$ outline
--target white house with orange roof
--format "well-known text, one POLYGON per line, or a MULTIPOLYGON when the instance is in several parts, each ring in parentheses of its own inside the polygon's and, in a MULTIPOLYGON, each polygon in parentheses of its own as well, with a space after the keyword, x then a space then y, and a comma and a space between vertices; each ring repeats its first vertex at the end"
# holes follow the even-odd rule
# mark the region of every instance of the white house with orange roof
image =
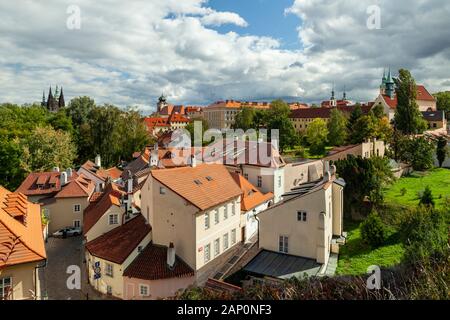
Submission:
POLYGON ((260 222, 259 231, 259 242, 260 252, 243 268, 243 272, 252 277, 263 278, 275 278, 288 279, 292 277, 297 277, 301 278, 305 275, 315 275, 326 274, 330 256, 339 252, 339 245, 345 241, 343 234, 343 190, 346 183, 341 179, 336 178, 336 168, 325 163, 323 177, 316 180, 299 185, 283 195, 283 201, 258 214, 260 222))
POLYGON ((83 174, 80 175, 71 169, 59 173, 59 169, 52 172, 37 172, 29 174, 16 191, 27 196, 32 202, 41 204, 43 212, 49 219, 49 232, 52 233, 60 229, 71 226, 81 228, 83 227, 83 213, 85 208, 89 205, 91 197, 95 190, 95 184, 83 174))
POLYGON ((273 193, 269 192, 264 194, 261 192, 239 173, 231 173, 233 178, 242 191, 241 200, 241 233, 242 241, 248 242, 251 239, 258 233, 258 222, 256 218, 257 214, 267 209, 271 205, 273 204, 273 193))
POLYGON ((77 172, 80 176, 82 174, 89 179, 93 181, 96 187, 96 191, 101 191, 101 188, 104 186, 107 179, 111 179, 114 183, 121 179, 122 171, 116 167, 112 167, 108 169, 103 168, 100 155, 95 156, 95 162, 88 160, 79 168, 77 172))
POLYGON ((146 217, 153 229, 152 234, 154 244, 168 247, 171 242, 177 255, 194 270, 197 283, 204 283, 219 264, 223 255, 241 241, 240 223, 241 201, 242 191, 224 166, 219 164, 196 164, 195 159, 189 166, 166 169, 153 169, 142 188, 142 214, 146 217))
POLYGON ((28 201, 26 196, 20 193, 12 193, 0 186, 0 300, 16 300, 33 299, 37 300, 42 298, 40 279, 38 270, 46 265, 46 254, 42 229, 42 224, 40 208, 39 204, 34 204, 28 201))

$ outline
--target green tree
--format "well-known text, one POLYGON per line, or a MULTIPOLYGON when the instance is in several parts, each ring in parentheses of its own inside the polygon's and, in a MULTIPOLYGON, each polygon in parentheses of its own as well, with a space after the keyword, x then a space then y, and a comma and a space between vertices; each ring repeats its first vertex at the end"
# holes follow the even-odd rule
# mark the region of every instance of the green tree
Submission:
POLYGON ((10 139, 4 136, 0 135, 0 164, 1 162, 0 171, 0 185, 1 185, 10 190, 15 190, 21 183, 25 177, 26 173, 21 166, 22 149, 18 140, 18 138, 10 139))
POLYGON ((376 127, 377 123, 373 117, 369 115, 359 117, 353 125, 349 135, 348 141, 352 144, 358 144, 364 142, 365 140, 373 138, 376 134, 376 127))
POLYGON ((351 132, 354 125, 359 118, 363 116, 363 112, 360 103, 357 103, 352 111, 348 120, 347 127, 349 131, 350 132, 351 132))
POLYGON ((343 113, 336 108, 331 111, 330 119, 328 123, 328 141, 330 145, 336 146, 340 146, 344 144, 347 139, 347 120, 343 113))
POLYGON ((449 152, 447 144, 448 144, 447 139, 443 137, 439 137, 438 141, 437 142, 437 146, 436 153, 437 159, 439 163, 439 167, 443 167, 442 166, 449 152))
POLYGON ((245 131, 249 129, 256 129, 254 120, 256 112, 254 108, 248 107, 243 107, 236 116, 235 118, 235 122, 233 126, 234 129, 241 129, 245 131))
POLYGON ((415 138, 411 137, 404 137, 399 139, 397 143, 399 150, 399 159, 407 163, 411 164, 414 170, 421 171, 427 170, 432 168, 434 164, 434 160, 433 158, 435 150, 435 144, 431 141, 423 137, 419 137, 415 138))
POLYGON ((396 128, 404 134, 408 135, 422 133, 427 127, 426 121, 423 118, 416 101, 417 95, 417 87, 414 79, 409 71, 404 69, 400 69, 398 78, 394 80, 396 85, 396 92, 398 103, 395 113, 394 119, 396 128))
POLYGON ((64 109, 62 109, 58 111, 58 112, 51 115, 49 121, 50 125, 56 130, 60 130, 65 131, 69 133, 74 133, 74 129, 72 123, 72 119, 69 117, 64 109))
POLYGON ((430 186, 426 186, 419 203, 421 205, 434 207, 435 205, 435 204, 430 186))
POLYGON ((68 107, 65 108, 66 113, 69 118, 71 118, 72 124, 74 128, 74 140, 77 146, 78 151, 77 160, 80 164, 93 157, 94 142, 92 138, 91 132, 90 115, 93 111, 96 105, 94 100, 86 96, 74 98, 70 101, 68 107))
MULTIPOLYGON (((194 130, 195 122, 201 122, 202 129, 202 133, 206 132, 209 128, 208 123, 205 119, 201 118, 192 118, 190 122, 185 128, 190 134, 191 138, 191 144, 194 145, 194 138, 195 138, 194 134, 194 130)), ((202 137, 202 144, 204 145, 206 145, 211 142, 209 141, 203 141, 203 134, 202 137)))
POLYGON ((271 107, 267 112, 266 121, 267 119, 267 129, 270 131, 274 129, 279 130, 279 145, 282 153, 286 148, 294 146, 298 141, 296 133, 292 123, 289 118, 290 114, 290 108, 288 104, 281 100, 276 100, 271 103, 271 107))
POLYGON ((443 92, 439 92, 435 94, 434 95, 437 101, 437 109, 440 110, 444 111, 446 114, 447 119, 450 120, 450 91, 447 91, 443 92))
POLYGON ((72 167, 76 154, 76 147, 71 138, 71 134, 59 130, 57 131, 50 127, 37 127, 30 136, 22 141, 23 154, 21 164, 21 166, 27 173, 35 171, 46 171, 50 170, 54 167, 59 167, 63 169, 72 167))
POLYGON ((379 205, 383 202, 383 188, 392 183, 394 179, 389 163, 389 159, 379 157, 365 158, 350 156, 346 159, 335 162, 338 175, 343 178, 346 182, 344 205, 346 209, 346 213, 350 214, 364 210, 365 199, 369 199, 372 204, 379 205))
POLYGON ((383 107, 381 104, 378 104, 372 108, 370 112, 372 114, 373 114, 376 118, 381 119, 386 116, 385 115, 383 107))
POLYGON ((381 219, 376 211, 372 211, 369 215, 361 224, 361 239, 373 248, 376 248, 384 244, 386 237, 386 228, 381 219))
POLYGON ((144 123, 141 114, 137 111, 129 109, 128 111, 123 113, 118 122, 115 129, 120 137, 120 145, 118 149, 120 150, 120 159, 128 161, 132 159, 133 152, 141 150, 151 142, 150 136, 144 123))
POLYGON ((101 155, 102 159, 102 164, 109 167, 117 164, 121 159, 121 152, 122 144, 121 132, 117 129, 121 122, 121 120, 124 115, 120 109, 112 105, 105 105, 103 106, 97 106, 92 109, 89 115, 89 126, 87 134, 89 135, 92 142, 92 147, 89 158, 93 158, 97 154, 101 155))
POLYGON ((324 119, 316 118, 309 124, 306 132, 307 140, 310 145, 310 153, 313 155, 320 155, 324 153, 327 142, 328 132, 327 124, 324 119))

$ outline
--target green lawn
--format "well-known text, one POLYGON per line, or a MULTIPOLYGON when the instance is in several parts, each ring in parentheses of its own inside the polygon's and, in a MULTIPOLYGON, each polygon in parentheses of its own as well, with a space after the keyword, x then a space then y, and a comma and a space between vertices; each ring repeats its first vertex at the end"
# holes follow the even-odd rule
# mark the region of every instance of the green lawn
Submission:
POLYGON ((436 169, 426 172, 415 172, 410 176, 399 179, 396 183, 385 190, 385 202, 388 204, 393 204, 407 206, 416 206, 419 202, 419 198, 418 193, 423 192, 423 191, 427 185, 430 187, 435 200, 436 208, 441 208, 444 206, 446 197, 450 197, 450 170, 441 168, 442 169, 436 169), (400 194, 402 189, 407 190, 404 195, 400 194))
POLYGON ((404 252, 404 250, 399 238, 399 236, 392 228, 388 233, 388 237, 385 245, 376 249, 374 249, 362 242, 359 225, 359 222, 344 221, 344 228, 348 233, 347 243, 343 246, 340 249, 338 264, 336 274, 341 275, 357 275, 366 274, 368 267, 372 265, 384 266, 386 267, 395 265, 401 262, 404 252))

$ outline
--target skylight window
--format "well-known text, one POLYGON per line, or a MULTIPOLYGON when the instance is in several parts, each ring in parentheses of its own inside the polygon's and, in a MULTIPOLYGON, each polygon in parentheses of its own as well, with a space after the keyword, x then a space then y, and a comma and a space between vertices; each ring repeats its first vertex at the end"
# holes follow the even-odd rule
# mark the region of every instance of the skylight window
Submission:
POLYGON ((208 181, 212 181, 214 179, 212 177, 208 176, 206 178, 208 181))
POLYGON ((198 185, 201 185, 203 183, 199 180, 197 179, 193 181, 195 182, 194 183, 198 185))

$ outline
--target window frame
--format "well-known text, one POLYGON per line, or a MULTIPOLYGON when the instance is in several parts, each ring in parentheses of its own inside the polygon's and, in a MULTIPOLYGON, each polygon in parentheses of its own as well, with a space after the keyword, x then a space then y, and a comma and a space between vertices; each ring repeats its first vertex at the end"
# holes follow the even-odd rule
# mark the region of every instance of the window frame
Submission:
POLYGON ((209 243, 204 246, 204 262, 205 264, 209 262, 210 260, 211 262, 211 247, 210 243, 209 243))
POLYGON ((226 251, 229 247, 229 234, 227 233, 223 235, 223 250, 226 251))
POLYGON ((258 174, 257 179, 257 187, 260 188, 262 187, 262 176, 259 176, 258 174))
POLYGON ((204 220, 204 224, 205 230, 211 229, 210 228, 210 215, 209 213, 205 213, 204 220))
POLYGON ((143 284, 139 284, 139 295, 142 297, 148 297, 150 295, 149 292, 149 285, 143 284), (145 288, 146 292, 144 295, 142 292, 142 288, 145 288))
POLYGON ((112 213, 108 215, 108 224, 111 225, 115 225, 119 224, 118 219, 118 214, 112 213), (111 223, 111 218, 113 218, 112 221, 111 223))
POLYGON ((278 248, 280 253, 283 253, 288 254, 289 250, 289 238, 288 236, 280 235, 279 238, 279 248, 278 248))
POLYGON ((73 212, 76 213, 82 212, 81 211, 81 205, 79 204, 74 204, 73 208, 73 212), (77 209, 77 206, 79 210, 75 210, 77 209))
MULTIPOLYGON (((13 280, 12 276, 6 276, 2 278, 0 278, 0 297, 1 299, 5 298, 5 289, 8 288, 12 289, 13 287, 13 280), (5 283, 8 278, 9 280, 9 285, 5 285, 5 283)), ((9 293, 8 291, 8 295, 9 294, 11 294, 11 298, 13 293, 12 291, 9 293)))
POLYGON ((218 238, 214 240, 214 257, 218 257, 220 254, 220 238, 218 238))
POLYGON ((160 186, 159 190, 159 194, 161 195, 165 195, 167 190, 165 187, 161 186, 160 186))
POLYGON ((231 246, 235 245, 237 242, 236 228, 235 228, 231 230, 231 246))
POLYGON ((109 277, 114 278, 114 265, 109 263, 105 262, 105 275, 109 277))

